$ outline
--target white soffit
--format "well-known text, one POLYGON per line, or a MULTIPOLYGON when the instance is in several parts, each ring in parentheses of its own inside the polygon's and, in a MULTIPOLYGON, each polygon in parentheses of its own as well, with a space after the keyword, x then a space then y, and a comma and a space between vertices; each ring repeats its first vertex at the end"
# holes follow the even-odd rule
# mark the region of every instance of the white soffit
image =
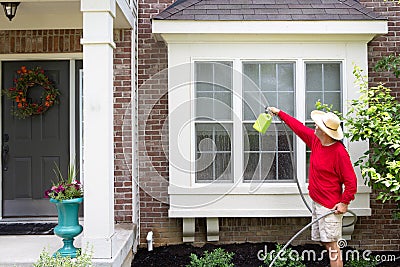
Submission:
POLYGON ((387 21, 383 20, 371 21, 205 21, 183 20, 152 20, 152 30, 158 39, 160 35, 177 34, 243 34, 290 35, 365 35, 372 36, 388 33, 387 21))

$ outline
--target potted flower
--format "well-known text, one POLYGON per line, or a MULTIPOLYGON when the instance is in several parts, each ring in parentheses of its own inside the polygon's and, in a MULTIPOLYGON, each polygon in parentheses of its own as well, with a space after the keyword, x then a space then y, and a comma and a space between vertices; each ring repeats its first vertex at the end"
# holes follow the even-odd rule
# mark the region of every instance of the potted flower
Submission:
POLYGON ((79 223, 79 216, 78 218, 79 207, 83 200, 83 190, 82 185, 76 178, 77 173, 74 164, 69 164, 67 177, 65 180, 57 164, 54 171, 58 180, 50 189, 45 191, 45 197, 50 198, 50 202, 56 205, 58 216, 58 224, 54 230, 55 234, 63 239, 64 246, 57 251, 54 255, 59 254, 64 257, 76 258, 78 254, 78 249, 73 244, 74 238, 82 232, 83 228, 79 223))

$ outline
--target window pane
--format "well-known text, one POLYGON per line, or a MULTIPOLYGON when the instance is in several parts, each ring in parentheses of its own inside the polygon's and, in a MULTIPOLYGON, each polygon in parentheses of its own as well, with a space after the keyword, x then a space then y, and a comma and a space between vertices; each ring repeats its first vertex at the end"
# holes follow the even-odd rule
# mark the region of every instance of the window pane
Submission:
POLYGON ((257 167, 259 163, 259 153, 245 153, 244 157, 245 167, 246 165, 245 170, 243 176, 244 181, 250 181, 253 179, 255 179, 254 176, 258 167, 257 167))
POLYGON ((231 162, 231 143, 232 125, 228 124, 204 123, 196 123, 195 127, 196 135, 196 182, 210 182, 218 180, 232 181, 231 162))
POLYGON ((324 98, 327 103, 328 104, 333 106, 333 110, 341 111, 342 110, 341 99, 341 93, 339 92, 326 92, 324 98))
POLYGON ((243 133, 244 145, 244 150, 245 152, 252 151, 258 151, 259 149, 259 142, 260 136, 258 132, 253 129, 252 124, 245 124, 244 135, 243 133))
POLYGON ((260 94, 257 92, 246 92, 244 93, 243 106, 245 107, 243 116, 244 120, 255 120, 261 112, 264 112, 264 108, 261 101, 260 100, 260 94))
POLYGON ((232 68, 230 63, 217 63, 215 64, 214 65, 214 81, 216 85, 216 91, 231 91, 232 85, 232 68))
POLYGON ((275 153, 245 153, 245 162, 246 166, 245 171, 243 177, 244 182, 262 182, 268 180, 276 180, 276 157, 275 153))
POLYGON ((322 64, 315 64, 309 63, 307 64, 306 65, 306 90, 309 91, 322 91, 322 64))
POLYGON ((211 84, 213 83, 213 72, 212 63, 206 62, 197 62, 196 65, 196 82, 211 84))
POLYGON ((287 113, 293 116, 294 114, 294 93, 292 92, 280 92, 279 95, 279 102, 277 106, 278 107, 283 110, 287 113))
POLYGON ((231 93, 217 92, 214 95, 214 119, 219 120, 223 120, 230 119, 232 110, 231 108, 232 106, 232 97, 231 93))
POLYGON ((307 92, 306 95, 306 120, 311 120, 311 111, 315 110, 315 103, 320 100, 320 101, 324 102, 323 96, 322 92, 307 92))
POLYGON ((232 62, 195 62, 195 89, 196 97, 195 101, 196 109, 196 120, 232 120, 232 62))
POLYGON ((291 151, 293 148, 293 142, 292 135, 290 132, 290 130, 287 130, 287 133, 291 135, 287 136, 286 133, 286 132, 281 130, 277 132, 278 136, 278 150, 281 151, 291 151))
POLYGON ((247 62, 243 64, 243 116, 244 120, 255 120, 260 113, 264 112, 265 107, 270 106, 277 106, 283 109, 293 116, 294 108, 294 84, 295 63, 279 63, 263 62, 257 63, 251 62, 247 62), (249 82, 251 80, 257 83, 261 80, 261 88, 257 88, 249 82))
POLYGON ((291 64, 279 64, 278 67, 278 90, 281 91, 294 91, 294 64, 290 63, 291 64))
POLYGON ((276 180, 276 154, 274 153, 262 153, 261 156, 262 161, 261 164, 261 171, 260 175, 259 180, 276 180))
POLYGON ((311 120, 310 112, 315 109, 315 105, 316 101, 320 100, 323 104, 332 105, 334 110, 341 111, 342 107, 341 100, 341 93, 342 89, 341 82, 341 63, 306 63, 306 120, 311 120), (318 86, 316 85, 318 82, 318 86))
POLYGON ((276 92, 267 92, 263 93, 265 100, 266 98, 266 104, 267 102, 268 106, 272 106, 279 107, 278 102, 278 93, 276 92))
POLYGON ((273 123, 264 135, 260 135, 259 133, 260 139, 260 145, 257 150, 267 152, 275 152, 277 149, 277 143, 274 141, 276 140, 275 138, 276 134, 278 134, 276 130, 276 127, 273 123))
POLYGON ((196 119, 201 120, 209 120, 213 118, 213 93, 204 93, 202 92, 197 94, 196 105, 196 119))
POLYGON ((216 156, 212 153, 197 153, 196 160, 196 182, 202 182, 212 181, 214 176, 213 173, 213 164, 215 157, 216 156))
POLYGON ((232 130, 230 125, 225 125, 227 124, 223 125, 214 125, 214 137, 213 139, 215 140, 216 150, 220 152, 222 151, 224 152, 231 151, 231 138, 230 138, 232 130))
POLYGON ((243 67, 243 78, 244 86, 243 90, 246 91, 258 91, 259 89, 259 65, 257 64, 244 64, 243 67))
POLYGON ((335 63, 333 64, 324 64, 324 90, 327 91, 340 91, 341 89, 341 85, 340 76, 341 78, 340 71, 340 64, 335 63))
POLYGON ((231 154, 229 153, 218 153, 216 156, 214 164, 215 164, 215 174, 216 180, 219 180, 230 181, 232 177, 231 172, 231 166, 230 168, 231 162, 231 154))
POLYGON ((278 179, 281 180, 293 180, 293 167, 291 158, 290 153, 282 153, 278 154, 278 179))
POLYGON ((276 86, 277 82, 276 77, 277 76, 276 69, 276 64, 262 64, 260 65, 261 71, 261 85, 262 91, 276 91, 276 86))
MULTIPOLYGON (((290 130, 284 131, 284 125, 280 123, 272 123, 271 125, 265 134, 260 134, 253 129, 251 123, 245 124, 244 141, 245 147, 244 156, 245 160, 244 165, 245 173, 243 178, 245 182, 275 180, 293 180, 293 172, 282 170, 284 169, 279 170, 279 166, 285 166, 288 162, 285 154, 290 156, 289 152, 294 148, 294 133, 290 130), (290 135, 287 138, 286 134, 290 135), (290 146, 288 140, 289 138, 290 146)), ((286 168, 292 168, 292 165, 288 165, 286 168)), ((291 159, 289 162, 291 164, 291 159)))

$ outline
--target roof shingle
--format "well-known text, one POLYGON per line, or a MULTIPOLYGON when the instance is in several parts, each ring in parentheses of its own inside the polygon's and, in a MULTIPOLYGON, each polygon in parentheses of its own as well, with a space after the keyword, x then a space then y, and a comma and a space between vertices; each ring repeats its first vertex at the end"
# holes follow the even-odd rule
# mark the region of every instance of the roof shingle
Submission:
POLYGON ((257 0, 178 0, 160 13, 153 19, 166 20, 219 20, 224 21, 250 20, 260 21, 258 20, 281 21, 296 21, 339 20, 375 20, 384 19, 362 5, 359 1, 353 0, 257 0))

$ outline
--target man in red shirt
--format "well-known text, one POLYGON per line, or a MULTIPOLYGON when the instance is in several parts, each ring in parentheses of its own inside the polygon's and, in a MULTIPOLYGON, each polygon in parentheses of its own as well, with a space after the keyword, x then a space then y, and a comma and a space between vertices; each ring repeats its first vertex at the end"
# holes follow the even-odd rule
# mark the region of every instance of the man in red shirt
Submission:
POLYGON ((316 110, 312 111, 311 117, 315 123, 315 130, 310 129, 294 118, 282 111, 274 107, 270 107, 269 110, 272 114, 277 115, 302 139, 311 150, 309 173, 309 195, 313 201, 312 206, 312 216, 313 220, 320 216, 325 214, 331 210, 335 210, 335 213, 327 216, 312 225, 312 240, 319 241, 326 247, 330 256, 330 267, 342 267, 343 263, 340 252, 340 248, 337 243, 342 234, 342 220, 343 214, 347 212, 349 203, 353 200, 357 189, 357 179, 348 153, 344 146, 340 140, 343 139, 343 132, 340 126, 340 119, 334 114, 329 112, 327 113, 316 110))

